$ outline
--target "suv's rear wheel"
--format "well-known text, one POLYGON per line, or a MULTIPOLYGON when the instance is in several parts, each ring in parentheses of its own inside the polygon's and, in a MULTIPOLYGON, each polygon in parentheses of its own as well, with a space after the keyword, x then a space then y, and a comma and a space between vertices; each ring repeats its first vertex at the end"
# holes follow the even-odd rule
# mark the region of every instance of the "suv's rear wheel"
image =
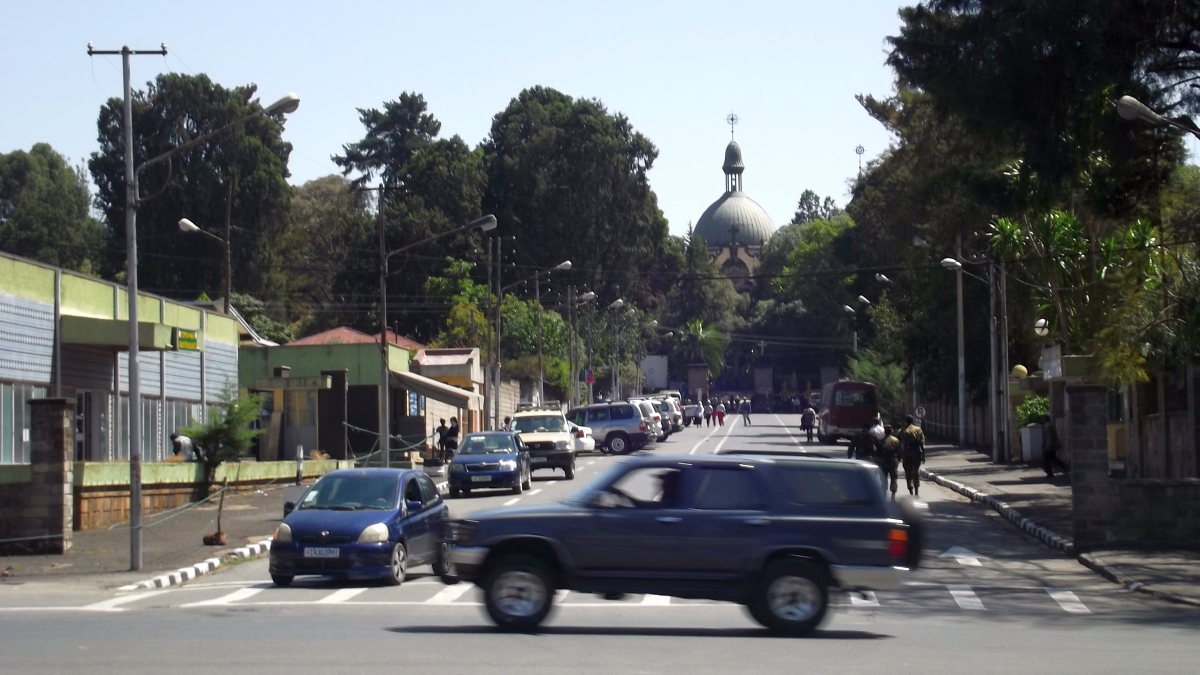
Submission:
POLYGON ((537 627, 550 613, 555 590, 549 573, 544 562, 535 556, 513 553, 502 558, 493 565, 487 575, 483 586, 486 610, 493 621, 499 628, 506 630, 527 630, 537 627))
POLYGON ((570 480, 574 479, 575 471, 575 467, 576 461, 573 456, 568 466, 564 467, 564 473, 565 479, 570 480))
POLYGON ((622 433, 614 433, 607 441, 609 451, 614 454, 625 454, 631 450, 631 446, 628 436, 622 433))
POLYGON ((812 632, 822 621, 828 608, 828 584, 824 571, 809 560, 793 558, 776 561, 767 566, 749 604, 749 610, 755 620, 770 630, 795 636, 804 636, 812 632))

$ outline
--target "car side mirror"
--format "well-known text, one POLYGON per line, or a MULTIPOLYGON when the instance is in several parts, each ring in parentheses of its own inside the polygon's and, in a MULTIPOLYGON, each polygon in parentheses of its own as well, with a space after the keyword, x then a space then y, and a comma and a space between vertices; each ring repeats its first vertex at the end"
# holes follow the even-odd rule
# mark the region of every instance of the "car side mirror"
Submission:
POLYGON ((406 507, 408 511, 416 511, 421 509, 423 505, 421 501, 417 500, 406 500, 406 507))
POLYGON ((296 505, 293 501, 285 502, 283 509, 283 514, 285 518, 292 512, 294 511, 296 505))

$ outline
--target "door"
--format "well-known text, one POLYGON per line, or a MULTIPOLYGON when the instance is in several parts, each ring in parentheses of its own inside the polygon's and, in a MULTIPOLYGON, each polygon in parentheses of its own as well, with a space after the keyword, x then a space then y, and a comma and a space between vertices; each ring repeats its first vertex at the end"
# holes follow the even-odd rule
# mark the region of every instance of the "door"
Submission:
POLYGON ((424 517, 428 532, 427 547, 430 556, 427 562, 433 562, 441 545, 446 522, 449 510, 441 498, 434 483, 426 475, 416 475, 415 479, 418 484, 422 496, 424 517))
POLYGON ((436 517, 431 504, 426 502, 417 476, 410 476, 405 482, 402 493, 406 506, 406 515, 404 519, 404 529, 408 543, 408 554, 411 559, 427 559, 433 549, 431 520, 436 517), (420 504, 409 507, 408 504, 414 502, 420 504))
POLYGON ((764 479, 754 467, 747 465, 727 466, 694 466, 688 473, 684 496, 688 517, 680 523, 681 549, 684 553, 680 573, 698 578, 720 580, 740 577, 749 568, 751 556, 764 545, 772 524, 767 512, 768 500, 764 479))

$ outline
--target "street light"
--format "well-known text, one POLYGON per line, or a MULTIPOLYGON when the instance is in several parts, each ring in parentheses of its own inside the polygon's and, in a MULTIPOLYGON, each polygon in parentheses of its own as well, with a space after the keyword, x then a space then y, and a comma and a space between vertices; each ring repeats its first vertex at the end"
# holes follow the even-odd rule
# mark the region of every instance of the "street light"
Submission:
MULTIPOLYGON (((190 150, 236 126, 262 116, 294 112, 299 107, 299 97, 291 93, 261 110, 252 113, 150 159, 135 167, 133 153, 132 110, 128 50, 124 52, 124 111, 123 115, 125 152, 127 266, 126 264, 129 328, 128 369, 129 408, 127 437, 129 443, 130 491, 131 570, 136 571, 142 568, 141 452, 142 428, 139 355, 140 349, 140 336, 138 316, 138 299, 136 213, 143 200, 140 194, 138 179, 141 172, 150 166, 161 163, 190 150)), ((229 314, 227 290, 226 295, 226 314, 229 314)))
POLYGON ((617 319, 617 311, 625 305, 623 299, 618 298, 608 305, 608 309, 613 310, 613 317, 612 321, 613 331, 613 355, 612 382, 613 390, 611 396, 613 401, 619 399, 619 356, 617 353, 618 340, 617 319))
POLYGON ((570 270, 572 266, 571 260, 565 260, 549 270, 538 272, 534 275, 535 287, 535 301, 537 306, 538 318, 537 326, 538 330, 538 404, 542 405, 544 401, 544 375, 543 352, 542 306, 540 299, 540 281, 542 274, 548 275, 553 272, 570 270))
MULTIPOLYGON (((391 412, 390 389, 390 342, 388 338, 387 307, 387 278, 389 274, 389 261, 393 256, 444 237, 476 230, 491 231, 497 227, 497 221, 494 215, 488 214, 459 227, 439 233, 390 251, 385 251, 386 241, 383 217, 379 218, 380 290, 380 334, 379 338, 381 354, 380 408, 379 437, 383 457, 382 464, 385 468, 390 466, 390 420, 391 412)), ((379 209, 383 208, 383 189, 381 186, 379 209)))
POLYGON ((885 275, 881 273, 875 273, 875 279, 876 281, 884 284, 888 284, 892 283, 890 278, 885 275))
POLYGON ((595 299, 596 295, 592 290, 576 296, 574 286, 568 286, 568 299, 567 303, 568 317, 568 355, 570 378, 568 401, 569 406, 573 407, 575 404, 578 386, 579 364, 577 359, 575 321, 575 306, 595 299))
POLYGON ((1200 130, 1191 119, 1185 116, 1177 118, 1171 118, 1165 117, 1154 111, 1134 97, 1126 95, 1119 98, 1116 105, 1119 116, 1128 121, 1140 121, 1153 126, 1170 126, 1196 136, 1200 139, 1200 130))
POLYGON ((187 218, 181 218, 178 223, 179 229, 186 233, 200 233, 210 237, 222 243, 223 247, 223 311, 228 317, 231 313, 231 242, 230 244, 231 228, 230 222, 227 218, 225 237, 218 236, 200 228, 187 218))
POLYGON ((1049 333, 1049 325, 1047 319, 1036 319, 1034 326, 1034 331, 1037 336, 1044 339, 1049 333))

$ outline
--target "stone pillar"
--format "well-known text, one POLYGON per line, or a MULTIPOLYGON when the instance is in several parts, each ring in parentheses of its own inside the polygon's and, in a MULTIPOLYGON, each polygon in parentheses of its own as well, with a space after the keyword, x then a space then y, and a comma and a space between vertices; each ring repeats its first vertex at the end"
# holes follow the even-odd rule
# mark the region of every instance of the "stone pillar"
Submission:
POLYGON ((30 401, 31 414, 31 492, 28 511, 25 515, 29 521, 42 521, 41 530, 50 537, 36 547, 45 552, 65 553, 71 548, 73 525, 73 460, 75 401, 62 398, 43 398, 30 401))
POLYGON ((1113 540, 1115 536, 1114 525, 1117 500, 1116 489, 1108 471, 1107 434, 1107 387, 1092 385, 1068 385, 1065 390, 1066 398, 1065 412, 1067 425, 1066 441, 1070 446, 1074 541, 1077 552, 1082 552, 1097 548, 1113 540))

